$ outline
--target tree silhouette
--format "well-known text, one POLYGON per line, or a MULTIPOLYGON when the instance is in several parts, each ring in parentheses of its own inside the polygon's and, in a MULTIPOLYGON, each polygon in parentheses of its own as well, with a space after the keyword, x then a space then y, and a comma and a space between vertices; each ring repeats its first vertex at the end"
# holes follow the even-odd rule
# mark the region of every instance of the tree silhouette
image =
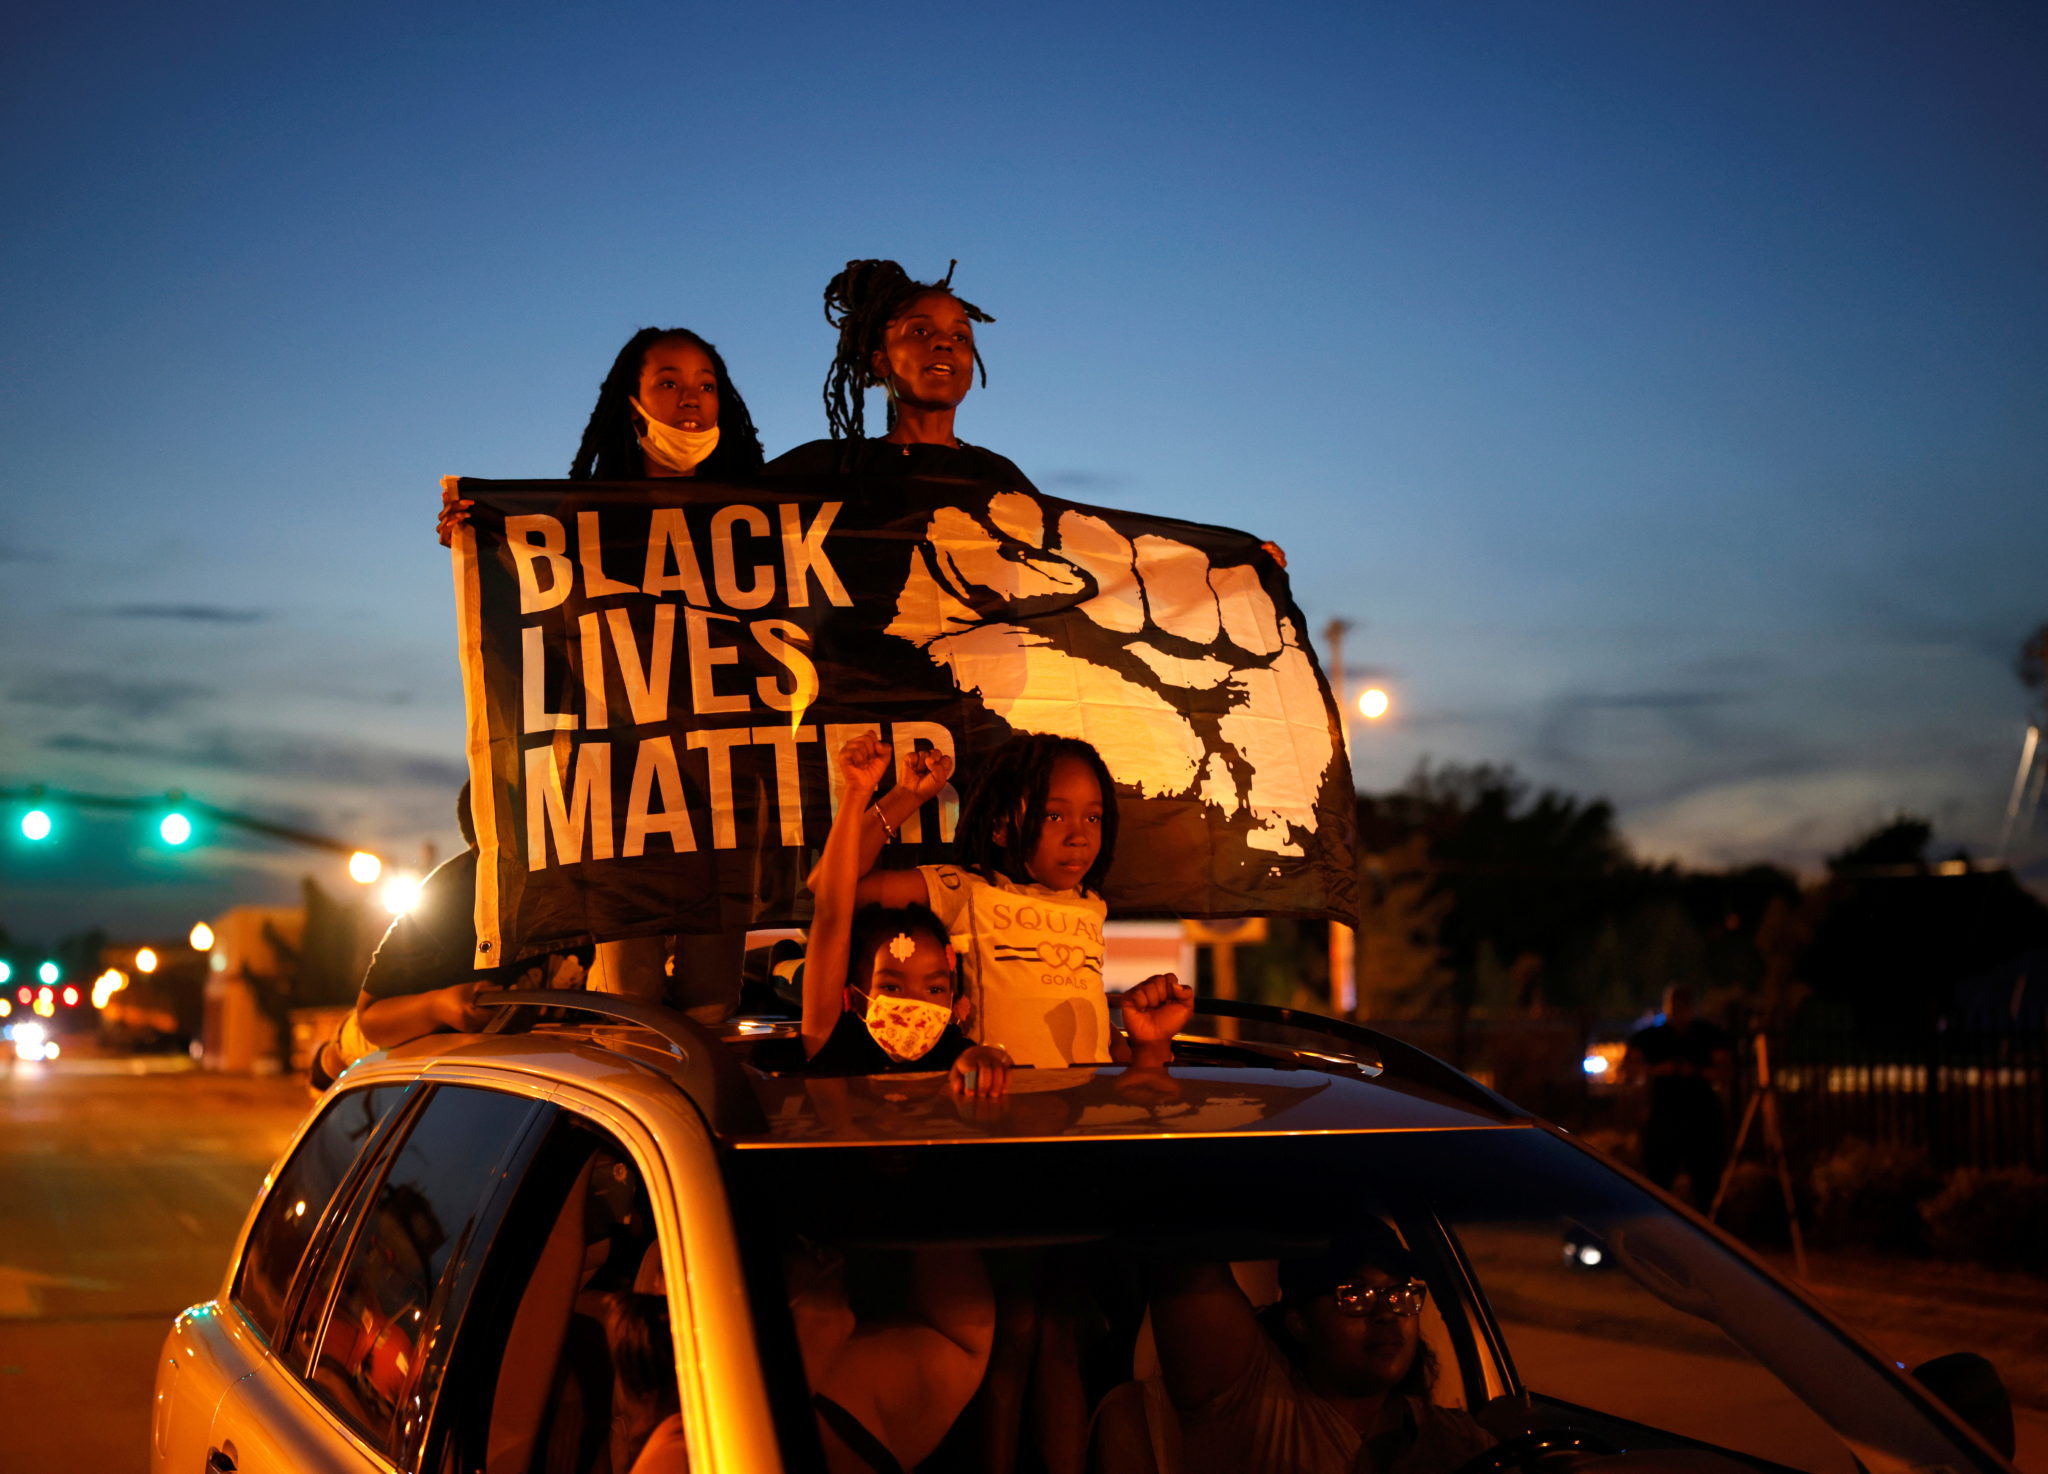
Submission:
POLYGON ((1926 860, 1933 830, 1925 820, 1902 814, 1862 835, 1829 859, 1830 878, 1808 900, 1813 939, 1800 962, 1800 972, 1819 1000, 1849 1013, 1871 1037, 1921 1038, 1948 1000, 1954 984, 2048 940, 2048 908, 2018 885, 2007 869, 1939 871, 1926 860))
POLYGON ((1829 871, 1839 877, 1859 871, 1924 869, 1927 864, 1926 850, 1934 832, 1931 823, 1919 817, 1901 813, 1861 836, 1826 861, 1829 871))

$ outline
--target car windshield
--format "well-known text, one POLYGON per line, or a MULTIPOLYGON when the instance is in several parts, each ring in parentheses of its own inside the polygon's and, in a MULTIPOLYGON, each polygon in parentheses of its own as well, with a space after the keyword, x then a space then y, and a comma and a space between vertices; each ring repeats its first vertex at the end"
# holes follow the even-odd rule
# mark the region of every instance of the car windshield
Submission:
MULTIPOLYGON (((1349 1470, 1436 1474, 1520 1467, 1549 1447, 1620 1456, 1643 1467, 1792 1468, 1829 1474, 1997 1467, 1930 1416, 1925 1402, 1748 1264, 1570 1142, 1528 1125, 1468 1129, 1080 1140, 1000 1140, 781 1146, 732 1153, 731 1181, 760 1333, 792 1469, 1349 1470)), ((901 1092, 912 1087, 878 1077, 834 1088, 901 1092)))

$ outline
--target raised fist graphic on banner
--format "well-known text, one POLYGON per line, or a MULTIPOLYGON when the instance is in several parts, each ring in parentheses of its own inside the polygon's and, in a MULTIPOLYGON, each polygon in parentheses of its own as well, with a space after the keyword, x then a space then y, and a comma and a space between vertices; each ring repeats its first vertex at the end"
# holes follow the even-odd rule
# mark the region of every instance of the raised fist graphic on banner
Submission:
POLYGON ((1190 543, 1149 534, 1128 538, 1100 517, 1070 507, 1050 527, 1041 502, 1021 492, 992 495, 983 513, 951 505, 933 513, 886 631, 914 644, 1013 729, 1082 738, 1097 747, 1115 780, 1146 797, 1196 798, 1243 832, 1249 847, 1287 857, 1304 854, 1303 839, 1315 832, 1317 791, 1335 750, 1319 680, 1294 621, 1277 608, 1251 563, 1216 564, 1190 543))

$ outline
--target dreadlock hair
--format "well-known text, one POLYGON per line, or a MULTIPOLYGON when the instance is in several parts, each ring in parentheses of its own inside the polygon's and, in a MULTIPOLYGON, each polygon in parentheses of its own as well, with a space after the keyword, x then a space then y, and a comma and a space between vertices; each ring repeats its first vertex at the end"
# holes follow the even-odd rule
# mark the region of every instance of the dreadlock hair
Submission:
MULTIPOLYGON (((822 390, 832 438, 860 439, 864 434, 864 390, 884 382, 873 370, 873 354, 882 347, 887 326, 914 298, 933 293, 951 295, 973 322, 992 323, 995 319, 951 290, 955 259, 942 280, 928 283, 915 281, 894 260, 853 260, 829 281, 824 290, 824 316, 840 332, 837 349, 822 390)), ((985 388, 986 367, 976 347, 973 358, 985 388)), ((888 422, 893 429, 896 410, 891 402, 888 422)))
POLYGON ((719 443, 696 471, 707 479, 749 478, 761 468, 764 458, 757 429, 715 346, 687 328, 647 328, 640 329, 623 346, 604 380, 569 472, 569 480, 644 480, 645 467, 630 401, 637 393, 646 353, 656 344, 679 339, 700 348, 712 363, 719 400, 719 443))
MULTIPOLYGON (((900 907, 864 906, 853 916, 848 954, 847 984, 863 990, 873 975, 873 955, 889 941, 899 935, 921 936, 934 941, 943 949, 951 947, 951 940, 945 925, 928 907, 915 903, 900 907)), ((956 969, 954 988, 957 997, 962 983, 962 977, 956 969)))
POLYGON ((1081 739, 1026 732, 1013 736, 994 751, 963 807, 956 835, 962 865, 990 881, 1000 874, 1015 880, 1029 879, 1029 863, 1043 829, 1052 771, 1062 758, 1078 759, 1092 770, 1103 792, 1100 851, 1080 884, 1084 891, 1099 892, 1113 860, 1118 824, 1114 782, 1096 748, 1081 739))

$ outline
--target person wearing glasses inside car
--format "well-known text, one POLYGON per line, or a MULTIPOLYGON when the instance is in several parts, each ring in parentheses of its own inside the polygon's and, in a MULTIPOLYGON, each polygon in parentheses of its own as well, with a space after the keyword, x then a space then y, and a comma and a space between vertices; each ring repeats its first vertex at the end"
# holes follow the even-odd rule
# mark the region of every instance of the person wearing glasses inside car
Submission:
POLYGON ((1337 1239, 1323 1256, 1279 1262, 1280 1299, 1256 1312, 1225 1263, 1162 1264, 1154 1271, 1151 1312, 1166 1391, 1178 1416, 1185 1474, 1254 1469, 1292 1474, 1449 1474, 1497 1441, 1462 1411, 1431 1403, 1436 1361, 1419 1336, 1427 1291, 1412 1257, 1389 1230, 1374 1225, 1337 1239))

